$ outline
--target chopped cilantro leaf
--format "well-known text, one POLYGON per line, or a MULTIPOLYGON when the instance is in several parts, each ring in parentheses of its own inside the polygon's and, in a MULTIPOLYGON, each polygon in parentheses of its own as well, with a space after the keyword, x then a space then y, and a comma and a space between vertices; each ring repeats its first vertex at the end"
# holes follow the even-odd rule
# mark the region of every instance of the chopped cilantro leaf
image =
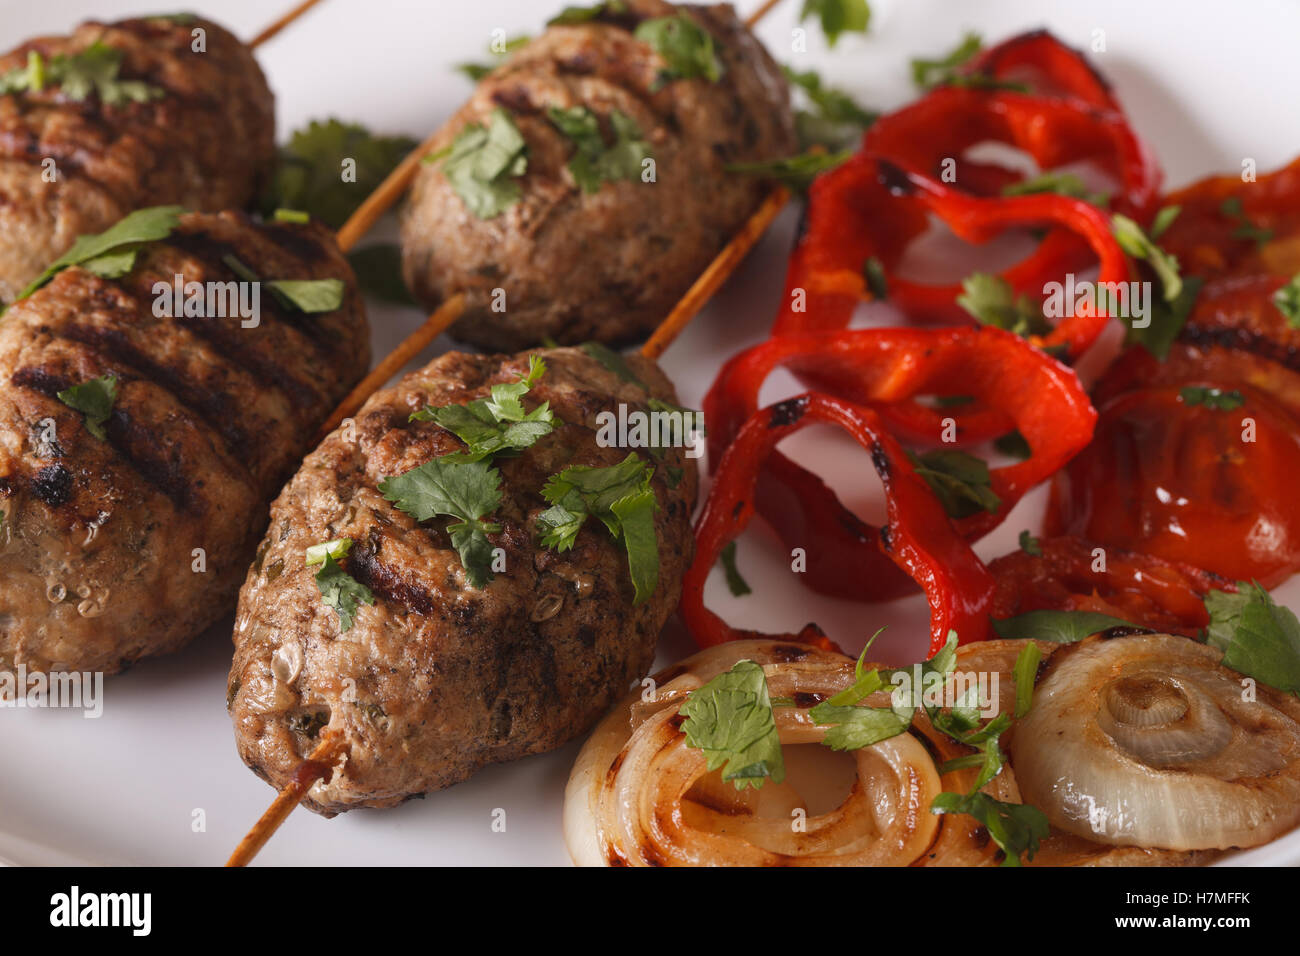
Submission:
POLYGON ((1207 643, 1224 651, 1223 663, 1232 669, 1285 692, 1300 694, 1300 622, 1290 609, 1277 605, 1265 589, 1253 582, 1239 582, 1237 594, 1212 589, 1204 600, 1210 620, 1206 635, 1207 643))
POLYGON ((48 88, 57 88, 69 99, 80 103, 95 93, 105 105, 116 106, 131 102, 144 103, 166 96, 166 90, 140 80, 121 80, 118 75, 124 58, 123 51, 97 41, 75 54, 58 54, 47 63, 38 51, 29 51, 26 65, 0 75, 0 94, 24 91, 40 92, 48 88))
POLYGON ((480 589, 494 578, 491 571, 492 547, 486 535, 500 531, 500 525, 482 520, 501 504, 500 473, 485 461, 453 462, 444 457, 430 461, 398 476, 385 478, 378 483, 378 490, 399 509, 419 521, 425 521, 439 515, 460 519, 446 528, 459 555, 471 586, 480 589))
POLYGON ((632 452, 621 463, 607 467, 571 466, 550 477, 542 491, 542 497, 552 505, 537 518, 542 545, 560 551, 572 549, 577 534, 589 516, 594 516, 604 524, 611 535, 623 545, 628 555, 629 569, 635 591, 634 606, 649 599, 658 584, 659 559, 654 520, 657 504, 650 482, 655 470, 632 452))
POLYGON ((134 264, 136 251, 144 244, 166 238, 175 229, 184 210, 179 206, 160 206, 137 210, 124 217, 104 232, 94 235, 79 236, 70 248, 49 266, 19 294, 18 299, 26 298, 49 282, 57 273, 70 266, 82 266, 105 278, 117 278, 129 271, 134 264))
POLYGON ((736 562, 736 544, 733 540, 723 548, 720 556, 720 560, 723 566, 728 587, 732 595, 737 597, 751 594, 752 590, 739 571, 736 562))
POLYGON ((1168 229, 1181 213, 1181 206, 1175 205, 1162 207, 1156 214, 1150 227, 1149 234, 1152 239, 1157 239, 1168 229))
POLYGON ((351 214, 417 144, 409 137, 375 135, 361 125, 330 119, 325 121, 314 121, 291 135, 288 145, 280 149, 275 172, 261 202, 262 211, 269 213, 278 208, 301 210, 334 229, 341 227, 351 214))
POLYGON ((687 718, 680 726, 689 746, 703 751, 709 771, 722 768, 722 779, 733 783, 738 791, 749 785, 757 789, 769 778, 776 784, 784 781, 785 772, 780 742, 763 668, 752 660, 740 660, 728 671, 717 676, 691 693, 677 713, 687 718))
POLYGON ((829 47, 834 47, 843 33, 850 32, 866 33, 870 23, 871 10, 867 0, 804 0, 800 15, 800 21, 817 16, 829 47))
POLYGON ((995 843, 1005 853, 1004 866, 1020 866, 1021 855, 1027 855, 1031 861, 1036 854, 1041 840, 1046 839, 1051 831, 1046 816, 1036 808, 1025 804, 1004 803, 978 790, 970 794, 940 793, 932 802, 931 813, 955 813, 969 815, 983 825, 995 843))
POLYGON ((520 199, 521 189, 516 179, 527 171, 527 145, 509 114, 500 107, 493 109, 488 126, 474 123, 465 125, 448 149, 426 157, 426 162, 442 159, 442 170, 454 190, 473 214, 481 219, 491 219, 503 213, 520 199))
POLYGON ((1179 393, 1181 401, 1190 406, 1203 405, 1208 408, 1219 410, 1233 410, 1242 406, 1245 400, 1241 392, 1237 390, 1224 390, 1214 387, 1188 386, 1182 388, 1179 393))
POLYGON ((1002 191, 1003 195, 1010 197, 1046 193, 1053 193, 1079 199, 1098 206, 1106 205, 1108 198, 1106 194, 1091 192, 1080 177, 1072 173, 1047 172, 1031 178, 1006 185, 1002 191))
POLYGON ((992 489, 990 473, 986 462, 962 451, 937 449, 919 455, 909 452, 909 457, 917 474, 927 482, 950 516, 954 518, 965 518, 982 511, 996 513, 1002 503, 999 497, 992 489))
POLYGON ((1000 453, 1012 458, 1027 459, 1032 456, 1032 450, 1023 435, 1017 429, 996 438, 993 443, 995 449, 1000 453))
POLYGON ((1027 294, 1016 295, 1010 283, 999 276, 976 272, 966 277, 962 282, 963 294, 957 297, 957 303, 982 324, 994 326, 1024 337, 1050 333, 1051 326, 1044 317, 1040 306, 1036 305, 1027 294))
POLYGON ((1136 626, 1129 622, 1101 613, 1085 611, 1037 610, 1001 620, 993 619, 992 624, 997 634, 1004 639, 1032 639, 1062 643, 1073 643, 1095 634, 1115 628, 1134 630, 1136 626))
POLYGON ((532 354, 529 358, 529 371, 514 383, 493 385, 488 398, 478 399, 463 405, 451 405, 425 408, 412 414, 410 421, 432 421, 455 434, 468 446, 466 451, 442 456, 442 460, 454 463, 468 463, 499 455, 510 455, 526 449, 555 428, 554 417, 547 402, 530 411, 525 411, 521 400, 546 370, 545 362, 538 356, 532 354))
POLYGON ((652 47, 666 63, 652 88, 656 89, 673 80, 701 78, 717 83, 722 73, 722 65, 716 54, 712 35, 683 11, 675 15, 649 19, 638 25, 635 32, 636 38, 652 47))
POLYGON ((1033 536, 1028 530, 1021 530, 1019 537, 1019 546, 1021 550, 1028 554, 1036 556, 1041 556, 1043 552, 1038 538, 1033 536))
POLYGON ((85 426, 90 433, 100 440, 106 440, 106 435, 103 426, 110 416, 117 396, 118 379, 111 375, 105 375, 57 392, 58 399, 67 406, 83 414, 85 426))
POLYGON ((816 71, 796 71, 788 67, 783 67, 786 78, 808 101, 814 109, 799 109, 796 113, 796 127, 801 147, 805 150, 818 146, 832 152, 853 145, 865 129, 874 123, 879 114, 862 108, 845 92, 825 85, 816 71))
POLYGON ((1300 327, 1300 272, 1289 281, 1280 287, 1275 293, 1272 299, 1273 303, 1286 319, 1289 327, 1294 328, 1300 327))
POLYGON ((270 280, 264 283, 277 297, 289 303, 299 311, 309 314, 317 314, 337 310, 342 306, 346 286, 342 279, 297 280, 292 279, 270 280))
POLYGON ((369 588, 356 581, 338 564, 333 556, 327 553, 323 557, 321 570, 316 574, 314 579, 325 605, 335 610, 339 617, 340 627, 343 632, 349 631, 353 625, 358 604, 374 605, 373 595, 369 588))
POLYGON ((849 149, 834 153, 812 151, 780 159, 759 162, 727 164, 725 168, 728 172, 759 176, 780 182, 794 191, 805 192, 817 176, 840 165, 849 159, 852 153, 849 149))
POLYGON ((613 142, 607 145, 597 115, 584 105, 567 109, 550 108, 547 113, 551 121, 575 146, 575 152, 567 166, 579 186, 585 193, 594 193, 606 182, 637 180, 640 176, 643 162, 652 155, 649 144, 644 139, 640 129, 632 118, 615 108, 609 114, 609 123, 613 132, 613 142))

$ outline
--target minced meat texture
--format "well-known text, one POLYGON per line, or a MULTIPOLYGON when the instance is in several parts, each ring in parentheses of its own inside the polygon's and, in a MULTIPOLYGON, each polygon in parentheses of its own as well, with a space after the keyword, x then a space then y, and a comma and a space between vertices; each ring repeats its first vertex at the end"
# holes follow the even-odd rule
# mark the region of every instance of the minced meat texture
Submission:
POLYGON ((33 38, 0 58, 0 75, 26 67, 30 51, 39 53, 47 64, 60 55, 73 56, 98 43, 122 52, 119 79, 144 82, 165 92, 162 98, 108 105, 95 92, 77 102, 52 83, 40 91, 21 90, 0 96, 0 300, 8 302, 82 234, 97 234, 137 207, 174 204, 209 212, 247 207, 269 174, 274 160, 274 98, 249 48, 225 29, 203 18, 153 18, 83 23, 70 36, 33 38))
POLYGON ((75 266, 59 273, 48 285, 8 308, 0 324, 0 583, 0 669, 115 671, 143 656, 173 650, 229 612, 265 525, 267 505, 310 447, 312 435, 369 365, 369 331, 353 274, 327 229, 317 224, 257 226, 241 213, 185 214, 170 238, 142 247, 131 273, 112 281, 75 266), (155 284, 233 282, 239 278, 225 259, 232 256, 269 279, 341 279, 347 287, 341 309, 311 316, 287 308, 263 290, 257 327, 243 327, 240 317, 162 316, 155 284), (59 392, 106 375, 118 378, 117 394, 101 440, 89 431, 83 414, 57 398, 59 392))
POLYGON ((511 350, 540 344, 549 337, 564 345, 593 340, 618 344, 642 337, 659 323, 760 202, 768 185, 754 176, 726 170, 728 165, 783 158, 797 152, 787 86, 779 68, 728 5, 678 7, 656 0, 629 0, 624 14, 573 25, 556 25, 524 46, 481 82, 471 98, 440 132, 434 151, 450 146, 467 124, 487 125, 495 108, 507 110, 527 144, 527 171, 519 180, 521 199, 496 218, 478 219, 466 206, 435 161, 421 167, 403 215, 402 238, 405 279, 419 300, 431 309, 456 292, 466 293, 467 309, 452 331, 458 338, 489 348, 511 350), (605 181, 595 193, 584 193, 567 167, 575 146, 547 117, 547 107, 566 108, 588 106, 611 136, 609 115, 616 109, 634 120, 655 159, 655 181, 605 181), (631 31, 646 19, 674 15, 680 10, 711 35, 723 71, 719 80, 677 79, 658 85, 665 62, 631 31))
POLYGON ((371 398, 349 427, 346 422, 312 453, 273 506, 269 531, 240 596, 228 697, 240 755, 261 777, 282 788, 326 726, 345 735, 348 757, 331 782, 314 787, 305 805, 329 814, 358 807, 382 807, 462 781, 484 765, 552 749, 585 732, 649 667, 659 632, 679 600, 681 579, 694 551, 690 523, 697 485, 695 465, 682 448, 665 449, 653 479, 660 572, 658 587, 648 601, 634 607, 626 553, 596 518, 589 518, 569 552, 549 551, 538 544, 537 516, 549 506, 539 494, 548 477, 570 465, 609 466, 625 459, 629 449, 600 445, 595 417, 622 404, 644 411, 651 396, 673 402, 673 388, 653 363, 635 356, 627 361, 650 392, 620 378, 577 348, 540 351, 549 369, 524 399, 530 408, 545 400, 562 424, 517 457, 495 459, 504 499, 492 517, 502 528, 488 539, 505 552, 505 569, 481 590, 472 587, 445 530, 446 519, 418 522, 380 495, 377 483, 465 446, 433 421, 408 421, 411 413, 430 405, 462 404, 487 395, 492 384, 516 381, 528 368, 528 356, 447 354, 371 398), (304 552, 309 546, 341 538, 355 542, 340 566, 374 593, 374 605, 359 605, 351 629, 343 632, 337 612, 325 605, 304 552))

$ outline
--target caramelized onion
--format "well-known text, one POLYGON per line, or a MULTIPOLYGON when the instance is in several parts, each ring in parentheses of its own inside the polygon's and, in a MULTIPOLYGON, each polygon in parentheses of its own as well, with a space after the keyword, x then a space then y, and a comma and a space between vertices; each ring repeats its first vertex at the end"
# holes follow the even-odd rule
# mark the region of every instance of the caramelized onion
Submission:
MULTIPOLYGON (((687 746, 677 711, 689 692, 744 658, 763 665, 772 697, 794 697, 797 706, 774 709, 782 746, 820 743, 826 731, 812 723, 807 708, 853 683, 853 661, 843 656, 805 646, 757 640, 735 642, 703 651, 662 674, 653 701, 642 701, 638 690, 600 724, 581 752, 567 786, 564 816, 566 842, 578 865, 908 865, 923 855, 933 842, 941 821, 928 808, 942 787, 932 757, 919 739, 908 733, 853 752, 857 776, 846 800, 831 812, 807 816, 797 828, 789 811, 805 805, 789 783, 739 793, 707 770, 702 752, 687 746)), ((884 707, 888 696, 882 693, 869 703, 884 707)))
POLYGON ((1027 801, 1043 810, 1055 828, 1096 843, 1184 851, 1241 848, 1263 844, 1300 823, 1300 702, 1263 685, 1253 685, 1221 664, 1221 652, 1186 638, 1163 635, 1143 635, 1105 640, 1093 638, 1057 652, 1037 690, 1032 710, 1016 727, 1009 747, 1019 786, 1027 801))

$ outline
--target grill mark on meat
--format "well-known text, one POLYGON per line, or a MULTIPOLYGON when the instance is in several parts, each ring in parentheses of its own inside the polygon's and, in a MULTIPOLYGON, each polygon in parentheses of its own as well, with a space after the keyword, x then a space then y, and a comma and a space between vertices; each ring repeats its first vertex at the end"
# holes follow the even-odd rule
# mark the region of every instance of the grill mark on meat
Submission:
POLYGON ((353 578, 390 603, 421 615, 429 615, 438 610, 438 603, 428 590, 408 580, 398 572, 381 561, 374 537, 355 549, 347 562, 346 570, 353 578))
POLYGON ((272 222, 264 225, 261 231, 262 235, 273 242, 300 262, 316 264, 323 262, 328 258, 324 247, 313 234, 300 229, 291 229, 272 222))
POLYGON ((218 322, 211 322, 196 317, 178 317, 174 320, 203 340, 227 360, 242 367, 265 384, 281 392, 296 408, 303 409, 310 408, 321 401, 316 389, 293 376, 280 364, 263 356, 254 349, 246 346, 233 331, 225 328, 218 322))
POLYGON ((156 449, 167 447, 155 429, 142 424, 119 407, 115 407, 104 428, 109 443, 120 458, 145 480, 173 502, 178 510, 184 512, 200 512, 205 510, 203 498, 196 493, 187 478, 179 454, 171 458, 156 453, 156 449))
POLYGON ((51 508, 59 507, 71 500, 72 482, 72 474, 61 464, 53 464, 40 469, 31 480, 31 490, 38 499, 51 508))
POLYGON ((245 462, 251 449, 248 436, 239 425, 239 410, 227 394, 191 383, 178 367, 157 362, 134 346, 119 328, 80 327, 74 325, 61 330, 53 337, 75 342, 90 347, 116 364, 128 367, 137 373, 132 378, 147 381, 174 396, 180 404, 196 413, 197 420, 219 435, 226 449, 237 462, 245 462))
MULTIPOLYGON (((170 460, 152 452, 159 447, 165 447, 153 429, 142 425, 119 407, 115 407, 105 426, 108 444, 122 461, 175 504, 179 511, 198 511, 201 501, 194 493, 178 459, 170 460)), ((58 401, 57 393, 69 387, 70 381, 43 368, 25 367, 14 374, 11 380, 14 385, 58 401)), ((35 481, 39 483, 41 474, 49 470, 44 468, 35 481)))
MULTIPOLYGON (((263 275, 255 265, 257 256, 236 244, 217 239, 207 232, 197 231, 184 233, 174 232, 164 243, 198 258, 212 273, 227 277, 221 281, 243 281, 223 259, 226 255, 233 257, 258 274, 263 286, 277 277, 263 275)), ((268 317, 299 332, 313 351, 323 355, 333 351, 325 340, 323 327, 309 315, 281 305, 268 288, 263 288, 260 298, 260 313, 263 320, 268 317)))
POLYGON ((57 393, 68 388, 71 383, 66 377, 55 373, 44 367, 37 367, 27 366, 18 370, 12 375, 11 382, 13 386, 36 392, 49 398, 57 398, 57 393))

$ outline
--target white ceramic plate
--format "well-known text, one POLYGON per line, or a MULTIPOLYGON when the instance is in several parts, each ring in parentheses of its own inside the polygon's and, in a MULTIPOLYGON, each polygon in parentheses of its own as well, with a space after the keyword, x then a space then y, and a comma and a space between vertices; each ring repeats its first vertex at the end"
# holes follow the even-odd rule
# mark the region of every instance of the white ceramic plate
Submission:
MULTIPOLYGON (((1096 29, 1105 31, 1107 48, 1095 61, 1117 87, 1138 131, 1156 147, 1171 186, 1239 166, 1243 157, 1253 157, 1262 171, 1283 164, 1300 150, 1292 92, 1299 87, 1300 5, 1279 0, 1227 5, 1220 0, 1049 2, 1042 0, 877 0, 871 36, 847 36, 830 52, 813 29, 808 53, 791 53, 791 31, 802 0, 785 0, 758 31, 779 60, 819 71, 869 105, 890 109, 910 100, 909 57, 947 52, 968 28, 992 41, 1043 25, 1074 46, 1088 47, 1096 29)), ((148 662, 107 682, 103 718, 86 720, 77 711, 0 711, 0 859, 26 864, 216 864, 222 862, 273 795, 237 758, 223 701, 231 644, 226 621, 173 657, 148 662)), ((481 59, 494 27, 514 34, 536 32, 562 0, 329 0, 258 53, 277 96, 281 138, 308 119, 332 115, 420 138, 449 116, 471 89, 451 65, 481 59)), ((559 824, 563 789, 578 743, 554 753, 484 770, 467 783, 390 811, 353 813, 331 820, 296 812, 260 857, 266 864, 566 864, 559 824), (507 812, 504 833, 491 827, 497 809, 507 812)), ((773 538, 756 523, 739 544, 744 570, 756 594, 734 600, 715 579, 710 604, 737 624, 784 632, 813 619, 850 650, 880 625, 891 625, 879 645, 883 656, 909 661, 923 655, 927 632, 925 604, 919 597, 875 607, 816 599, 793 583, 773 538)), ((795 217, 788 211, 725 289, 669 352, 664 363, 687 405, 697 405, 722 360, 765 337, 780 293, 795 217)), ((148 0, 2 0, 3 49, 35 34, 64 32, 85 17, 113 18, 153 9, 148 0)), ((855 448, 827 433, 799 434, 784 447, 809 460, 865 518, 879 511, 878 482, 855 448)), ((254 35, 291 0, 201 0, 178 6, 201 10, 244 36, 254 35)), ((1020 528, 1038 528, 1045 499, 1033 494, 977 549, 986 558, 1013 550, 1020 528)), ((387 353, 421 320, 417 311, 371 308, 375 354, 387 353)), ((1233 863, 1300 863, 1300 832, 1232 859, 1233 863)), ((660 643, 660 663, 689 654, 691 644, 674 622, 660 643)), ((763 394, 766 401, 794 393, 794 382, 776 375, 763 394)), ((1283 603, 1300 603, 1300 581, 1278 591, 1283 603)), ((420 362, 451 346, 442 340, 420 362)), ((760 0, 739 0, 746 13, 760 0)), ((392 237, 391 221, 376 234, 392 237)))

